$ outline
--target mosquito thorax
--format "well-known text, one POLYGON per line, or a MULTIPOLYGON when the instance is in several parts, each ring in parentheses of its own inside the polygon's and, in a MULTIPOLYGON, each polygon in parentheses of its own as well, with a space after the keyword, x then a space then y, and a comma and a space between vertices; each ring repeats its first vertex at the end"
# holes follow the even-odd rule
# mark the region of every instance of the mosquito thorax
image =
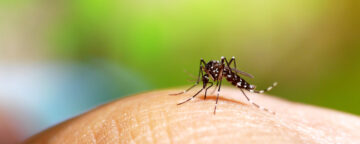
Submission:
POLYGON ((206 65, 206 69, 215 81, 216 80, 219 78, 220 74, 220 70, 222 69, 222 64, 218 61, 213 60, 209 61, 206 65))

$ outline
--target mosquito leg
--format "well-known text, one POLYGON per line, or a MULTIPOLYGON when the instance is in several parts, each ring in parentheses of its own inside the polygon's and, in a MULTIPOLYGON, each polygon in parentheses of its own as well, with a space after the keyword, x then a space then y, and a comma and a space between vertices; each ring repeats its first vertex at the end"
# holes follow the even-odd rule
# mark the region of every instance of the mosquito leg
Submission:
POLYGON ((204 98, 205 100, 207 95, 207 90, 213 86, 213 82, 209 82, 210 84, 210 86, 205 89, 205 93, 204 98))
MULTIPOLYGON (((217 78, 217 83, 219 86, 217 93, 216 101, 214 109, 214 116, 216 113, 217 105, 218 103, 219 95, 221 87, 222 81, 222 74, 224 67, 220 70, 220 74, 218 80, 217 78)), ((221 65, 224 66, 224 60, 227 60, 223 57, 221 57, 221 65)))
POLYGON ((230 68, 231 63, 233 62, 234 63, 234 67, 236 70, 236 63, 234 55, 229 62, 228 60, 227 62, 227 59, 223 57, 221 58, 224 59, 225 59, 225 61, 228 67, 230 68))
MULTIPOLYGON (((208 80, 205 74, 205 77, 202 72, 201 70, 201 72, 203 85, 202 89, 196 93, 196 94, 186 100, 182 102, 177 104, 178 105, 184 104, 185 103, 193 99, 202 91, 206 88, 206 89, 207 91, 208 87, 207 89, 206 87, 208 82, 208 80)), ((211 81, 211 86, 210 87, 213 85, 211 81)), ((205 93, 205 98, 206 96, 206 92, 205 93)))
POLYGON ((246 98, 248 102, 249 102, 253 105, 259 109, 266 111, 275 115, 276 113, 270 110, 255 103, 247 96, 243 90, 244 89, 240 89, 243 94, 246 98))
POLYGON ((217 93, 216 102, 214 110, 214 116, 216 113, 217 105, 220 91, 221 87, 221 83, 222 81, 220 78, 219 87, 217 93))
POLYGON ((211 94, 215 94, 214 93, 218 87, 218 83, 219 84, 217 80, 216 85, 216 86, 211 93, 211 94))
MULTIPOLYGON (((234 69, 236 69, 236 63, 234 55, 229 62, 226 58, 222 57, 221 59, 224 59, 226 64, 227 64, 227 68, 228 66, 231 72, 232 71, 230 66, 232 62, 233 64, 234 62, 234 69)), ((235 80, 237 77, 236 73, 234 76, 235 80)))
POLYGON ((233 56, 230 61, 228 65, 230 68, 231 63, 233 62, 234 63, 234 67, 236 70, 236 64, 235 57, 233 56))
MULTIPOLYGON (((236 63, 234 55, 229 62, 228 62, 226 58, 225 57, 225 62, 226 62, 228 67, 231 68, 230 66, 233 61, 234 65, 234 69, 236 69, 236 63)), ((235 73, 234 78, 237 79, 237 75, 235 73)), ((232 71, 231 69, 230 71, 232 71)))
MULTIPOLYGON (((227 59, 222 57, 222 59, 224 59, 227 66, 227 68, 231 69, 229 70, 235 73, 241 74, 245 76, 250 78, 254 78, 254 77, 253 75, 243 71, 239 70, 236 68, 236 63, 234 55, 229 62, 227 59), (233 62, 234 64, 234 68, 230 67, 230 66, 233 62)), ((234 75, 235 79, 237 76, 238 75, 234 75)))
POLYGON ((177 104, 178 105, 184 104, 185 103, 193 99, 203 90, 205 89, 203 88, 194 95, 188 99, 182 102, 177 104))
POLYGON ((262 90, 251 90, 253 89, 248 90, 249 92, 254 93, 262 93, 272 90, 273 87, 277 86, 277 82, 274 82, 273 84, 266 89, 262 90))

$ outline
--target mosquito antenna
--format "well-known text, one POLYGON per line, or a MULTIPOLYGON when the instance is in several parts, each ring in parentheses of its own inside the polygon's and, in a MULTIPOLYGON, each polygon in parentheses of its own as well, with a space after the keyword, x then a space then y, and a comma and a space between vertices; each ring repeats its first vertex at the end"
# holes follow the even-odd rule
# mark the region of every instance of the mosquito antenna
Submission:
POLYGON ((196 76, 189 72, 185 69, 183 71, 191 77, 191 78, 196 79, 198 78, 196 76))

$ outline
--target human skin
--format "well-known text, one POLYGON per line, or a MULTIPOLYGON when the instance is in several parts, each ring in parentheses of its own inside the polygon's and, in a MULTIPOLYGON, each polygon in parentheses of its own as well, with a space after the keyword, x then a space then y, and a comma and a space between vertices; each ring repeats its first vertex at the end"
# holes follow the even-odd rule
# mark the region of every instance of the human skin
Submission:
POLYGON ((239 89, 233 88, 223 87, 221 91, 216 116, 213 112, 215 103, 215 94, 208 95, 205 101, 202 93, 196 98, 182 105, 176 104, 192 96, 196 91, 192 91, 178 96, 169 96, 170 93, 175 93, 181 91, 180 89, 162 90, 143 93, 123 98, 98 107, 88 112, 55 126, 36 135, 28 139, 24 143, 119 143, 195 143, 268 143, 305 143, 309 144, 314 143, 360 143, 360 118, 350 114, 303 104, 291 102, 262 94, 246 93, 253 101, 276 112, 275 115, 261 110, 250 104, 246 100, 239 89))
POLYGON ((16 119, 10 114, 7 113, 9 112, 3 112, 5 111, 0 109, 0 143, 3 144, 8 144, 17 143, 21 142, 20 139, 22 136, 21 129, 20 131, 21 126, 20 126, 16 123, 16 119))

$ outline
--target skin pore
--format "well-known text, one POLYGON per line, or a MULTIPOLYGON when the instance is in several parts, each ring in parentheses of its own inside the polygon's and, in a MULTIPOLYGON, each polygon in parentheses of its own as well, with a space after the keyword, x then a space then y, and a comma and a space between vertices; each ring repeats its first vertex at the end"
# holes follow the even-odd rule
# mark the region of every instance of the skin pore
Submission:
POLYGON ((196 98, 182 105, 176 104, 192 96, 197 91, 195 90, 176 96, 169 96, 170 93, 181 91, 180 89, 154 91, 135 95, 120 99, 98 107, 88 112, 46 130, 26 140, 25 143, 140 143, 246 143, 356 143, 360 143, 360 118, 353 115, 323 108, 291 102, 262 94, 245 92, 255 103, 275 111, 276 115, 263 111, 248 103, 242 94, 240 90, 235 88, 223 87, 220 94, 216 115, 213 114, 215 99, 215 94, 209 94, 206 100, 203 99, 203 93, 199 94, 196 98))

